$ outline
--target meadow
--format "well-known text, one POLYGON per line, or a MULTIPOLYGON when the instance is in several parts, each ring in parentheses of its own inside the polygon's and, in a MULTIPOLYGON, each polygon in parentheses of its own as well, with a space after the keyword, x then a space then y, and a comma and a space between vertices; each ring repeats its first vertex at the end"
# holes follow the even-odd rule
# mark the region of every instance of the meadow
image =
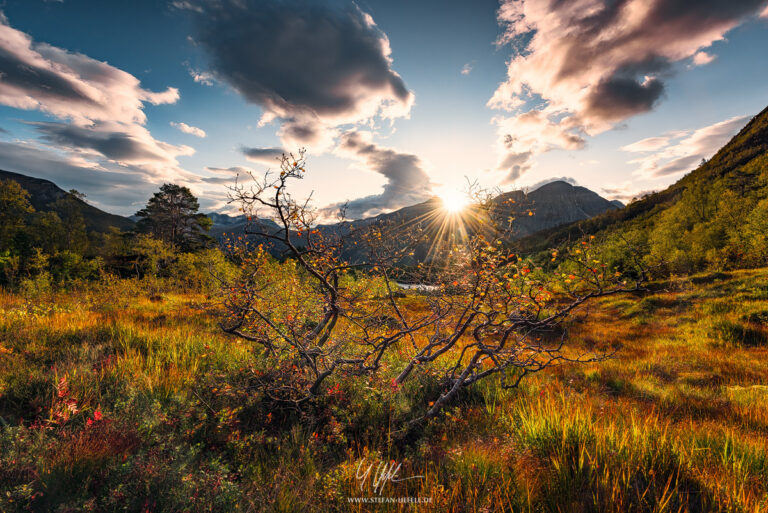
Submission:
MULTIPOLYGON (((602 363, 556 366, 523 381, 519 389, 505 390, 489 379, 466 391, 438 417, 414 428, 403 427, 419 397, 415 385, 393 386, 386 370, 361 380, 334 378, 318 401, 303 409, 276 408, 254 390, 253 381, 267 370, 258 349, 219 330, 220 306, 216 295, 152 279, 100 280, 57 292, 0 293, 0 511, 434 511, 438 512, 542 511, 615 512, 765 511, 768 504, 768 269, 695 275, 651 284, 652 292, 613 296, 591 303, 568 322, 573 345, 587 347, 611 342, 621 348, 613 358, 602 363), (360 481, 359 469, 382 461, 402 465, 398 475, 423 477, 385 484, 379 495, 372 480, 360 481), (353 502, 360 497, 418 497, 429 499, 422 504, 353 502)), ((419 291, 408 291, 407 304, 419 308, 419 291)), ((429 386, 429 374, 419 376, 419 387, 429 386)))

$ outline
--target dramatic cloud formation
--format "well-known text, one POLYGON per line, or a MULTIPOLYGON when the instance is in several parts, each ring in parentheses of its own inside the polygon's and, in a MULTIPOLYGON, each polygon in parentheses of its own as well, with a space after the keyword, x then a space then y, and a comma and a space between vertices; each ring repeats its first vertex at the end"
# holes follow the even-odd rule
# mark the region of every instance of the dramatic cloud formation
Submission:
POLYGON ((264 148, 242 147, 241 151, 248 160, 270 167, 274 167, 278 165, 282 156, 286 151, 280 148, 264 148))
POLYGON ((36 43, 26 34, 11 27, 4 15, 0 12, 0 68, 2 75, 0 82, 0 103, 16 108, 28 110, 41 110, 62 119, 68 119, 79 124, 85 124, 95 121, 109 121, 127 123, 144 123, 147 119, 142 109, 145 102, 155 105, 174 102, 179 98, 178 89, 169 88, 164 92, 156 93, 141 88, 139 80, 132 75, 107 64, 78 53, 74 53, 42 43, 36 43))
POLYGON ((176 128, 182 132, 188 134, 196 136, 196 137, 205 138, 207 134, 204 130, 193 126, 188 125, 182 122, 170 122, 171 126, 176 128))
POLYGON ((652 178, 663 177, 689 171, 697 167, 702 159, 708 158, 716 151, 731 139, 749 120, 752 116, 739 116, 692 131, 678 131, 658 137, 648 138, 621 148, 626 151, 637 153, 646 153, 646 155, 630 161, 630 163, 639 164, 636 174, 652 178))
POLYGON ((347 124, 358 124, 379 116, 390 119, 408 115, 414 98, 398 74, 391 69, 390 46, 386 35, 377 28, 371 16, 356 7, 338 9, 321 2, 238 0, 202 1, 192 4, 196 9, 191 11, 196 20, 198 29, 195 40, 209 55, 212 76, 234 88, 247 100, 264 108, 261 124, 279 120, 282 126, 279 133, 286 147, 308 145, 314 149, 327 150, 337 134, 336 127, 347 124))
POLYGON ((728 2, 692 0, 503 0, 497 16, 505 29, 499 44, 511 43, 517 51, 509 63, 507 80, 499 86, 489 102, 490 107, 517 112, 515 117, 496 117, 499 134, 500 167, 512 181, 528 168, 531 156, 556 148, 575 149, 584 145, 584 138, 605 131, 632 116, 652 109, 664 94, 664 78, 673 71, 673 64, 688 59, 698 66, 710 62, 715 57, 702 51, 748 17, 762 11, 766 0, 733 0, 728 2))
POLYGON ((145 103, 156 105, 176 102, 180 96, 175 88, 168 88, 165 92, 155 93, 142 88, 138 79, 129 73, 84 55, 33 41, 31 37, 11 27, 4 15, 0 15, 0 104, 24 110, 39 110, 62 120, 62 122, 28 122, 40 135, 39 142, 5 143, 0 154, 0 168, 46 177, 65 186, 80 188, 99 204, 125 212, 126 202, 140 196, 145 198, 150 190, 163 181, 180 180, 199 182, 197 178, 179 167, 177 157, 194 154, 194 149, 188 146, 178 146, 155 140, 145 126, 146 116, 143 110, 145 103), (124 200, 111 205, 111 201, 119 197, 124 200))
MULTIPOLYGON (((351 218, 368 217, 418 203, 431 197, 432 183, 421 162, 417 156, 398 152, 392 149, 382 147, 371 142, 371 134, 367 132, 350 131, 342 134, 340 144, 336 151, 340 155, 358 160, 368 168, 384 176, 387 181, 381 194, 368 196, 350 201, 347 206, 347 215, 351 218)), ((333 210, 334 205, 327 210, 333 210)))

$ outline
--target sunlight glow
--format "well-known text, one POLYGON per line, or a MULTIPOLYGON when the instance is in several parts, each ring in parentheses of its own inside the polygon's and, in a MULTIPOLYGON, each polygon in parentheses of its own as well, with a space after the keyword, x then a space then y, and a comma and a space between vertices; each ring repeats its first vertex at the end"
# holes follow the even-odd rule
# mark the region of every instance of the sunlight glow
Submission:
POLYGON ((459 213, 467 206, 468 202, 466 195, 458 190, 446 189, 438 194, 442 202, 443 209, 450 213, 459 213))

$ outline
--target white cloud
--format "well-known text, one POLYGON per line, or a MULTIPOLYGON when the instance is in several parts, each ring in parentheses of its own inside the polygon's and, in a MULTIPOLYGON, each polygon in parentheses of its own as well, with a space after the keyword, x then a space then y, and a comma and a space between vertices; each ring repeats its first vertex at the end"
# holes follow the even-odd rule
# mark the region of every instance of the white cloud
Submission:
POLYGON ((171 126, 176 128, 182 132, 188 134, 196 136, 196 137, 205 138, 207 134, 204 130, 187 124, 183 122, 170 122, 171 126))
POLYGON ((702 66, 708 64, 712 62, 716 59, 716 56, 710 54, 704 51, 700 51, 693 55, 693 64, 696 66, 702 66))
POLYGON ((639 189, 636 184, 626 182, 620 185, 601 188, 602 194, 606 199, 613 200, 618 200, 626 204, 630 203, 647 195, 657 191, 653 189, 639 189))
POLYGON ((188 71, 194 82, 199 83, 203 85, 209 86, 213 86, 215 81, 215 77, 211 73, 197 70, 190 68, 188 71))
MULTIPOLYGON (((342 134, 340 143, 334 152, 340 156, 355 159, 368 169, 385 177, 387 181, 381 193, 349 201, 347 205, 347 213, 350 218, 369 217, 424 201, 432 196, 432 183, 422 161, 415 155, 403 153, 372 143, 372 133, 363 131, 349 131, 342 134)), ((333 205, 325 209, 326 214, 330 215, 341 205, 333 205)))
POLYGON ((635 174, 649 178, 656 178, 676 175, 695 169, 703 159, 708 159, 732 138, 749 120, 751 116, 738 116, 691 131, 680 131, 669 135, 646 139, 623 147, 622 149, 629 152, 642 152, 647 154, 628 162, 638 165, 635 174), (659 142, 649 143, 652 139, 659 142))

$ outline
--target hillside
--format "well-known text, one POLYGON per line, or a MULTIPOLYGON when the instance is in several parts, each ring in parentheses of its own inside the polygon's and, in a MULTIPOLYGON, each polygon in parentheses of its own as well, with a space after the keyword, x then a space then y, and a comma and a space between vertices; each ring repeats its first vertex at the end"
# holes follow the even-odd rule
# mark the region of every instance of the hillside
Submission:
POLYGON ((695 202, 711 205, 702 213, 699 219, 690 219, 678 226, 683 232, 692 230, 696 224, 700 226, 714 219, 722 209, 716 205, 724 197, 744 208, 757 202, 766 196, 766 170, 768 166, 768 107, 756 116, 735 136, 710 159, 664 190, 646 196, 618 210, 608 211, 594 217, 558 227, 552 227, 523 238, 517 242, 518 251, 533 253, 560 246, 585 234, 590 235, 601 233, 608 234, 639 230, 651 232, 664 216, 672 217, 672 207, 680 208, 680 201, 687 195, 690 203, 695 202))
MULTIPOLYGON (((0 170, 0 180, 12 180, 17 182, 30 194, 29 201, 36 210, 41 211, 51 210, 49 205, 59 199, 65 197, 68 193, 52 182, 47 180, 27 176, 22 174, 0 170)), ((80 200, 75 200, 79 203, 88 231, 107 232, 111 226, 124 230, 133 228, 134 222, 127 218, 105 212, 80 200)))

